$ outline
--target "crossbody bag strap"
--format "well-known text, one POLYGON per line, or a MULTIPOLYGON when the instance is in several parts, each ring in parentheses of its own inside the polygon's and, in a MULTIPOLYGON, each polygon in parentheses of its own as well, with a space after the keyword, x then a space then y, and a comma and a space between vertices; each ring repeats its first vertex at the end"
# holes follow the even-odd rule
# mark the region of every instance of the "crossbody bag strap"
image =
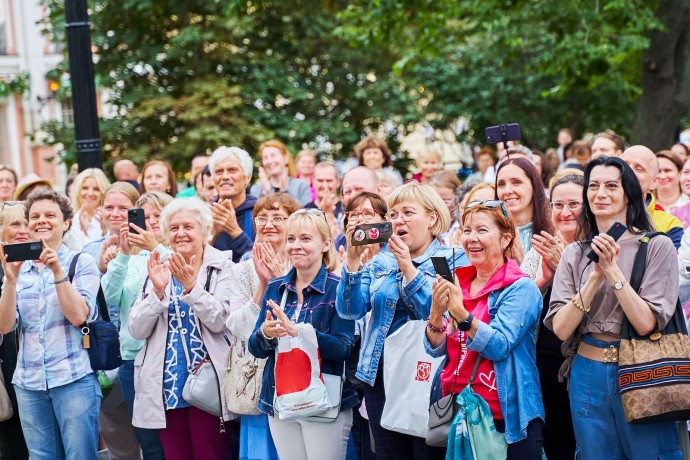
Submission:
POLYGON ((472 372, 468 381, 468 385, 469 385, 473 384, 479 365, 482 358, 481 354, 478 353, 478 355, 473 368, 472 372))
MULTIPOLYGON (((97 293, 96 298, 97 309, 100 315, 105 321, 110 322, 110 317, 107 308, 104 295, 101 287, 99 282, 99 288, 97 293)), ((79 252, 72 258, 68 272, 68 277, 70 284, 72 284, 76 273, 76 269, 78 262, 79 256, 83 253, 79 252)), ((87 320, 80 327, 82 328, 87 326, 87 320)))

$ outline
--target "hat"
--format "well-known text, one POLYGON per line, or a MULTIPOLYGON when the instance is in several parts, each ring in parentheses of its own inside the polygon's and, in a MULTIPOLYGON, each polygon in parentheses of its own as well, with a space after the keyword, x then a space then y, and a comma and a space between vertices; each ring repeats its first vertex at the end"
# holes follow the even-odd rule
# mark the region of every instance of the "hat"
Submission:
POLYGON ((40 177, 34 173, 30 173, 22 178, 18 183, 14 196, 14 200, 19 200, 19 198, 26 189, 34 185, 43 184, 52 189, 53 185, 52 181, 48 179, 44 179, 40 177))

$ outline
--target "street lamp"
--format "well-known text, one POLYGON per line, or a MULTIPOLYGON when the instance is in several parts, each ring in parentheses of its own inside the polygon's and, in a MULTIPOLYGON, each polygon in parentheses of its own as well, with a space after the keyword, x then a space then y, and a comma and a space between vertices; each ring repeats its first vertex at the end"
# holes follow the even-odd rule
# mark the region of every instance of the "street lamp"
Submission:
POLYGON ((78 170, 82 171, 87 168, 102 168, 102 161, 101 144, 97 112, 93 65, 90 36, 90 26, 87 9, 87 0, 65 0, 66 22, 66 31, 70 69, 75 133, 75 142, 78 170))

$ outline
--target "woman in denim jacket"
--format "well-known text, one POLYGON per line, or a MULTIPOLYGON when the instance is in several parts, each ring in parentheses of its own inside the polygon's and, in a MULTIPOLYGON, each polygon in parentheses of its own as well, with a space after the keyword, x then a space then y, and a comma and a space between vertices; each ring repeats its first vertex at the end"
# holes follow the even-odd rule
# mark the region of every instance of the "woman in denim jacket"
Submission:
POLYGON ((366 246, 354 246, 350 244, 353 236, 355 222, 348 226, 347 233, 348 242, 347 259, 338 288, 336 307, 339 315, 344 318, 357 320, 372 312, 362 344, 358 368, 356 376, 365 383, 365 402, 378 459, 413 459, 444 458, 444 450, 426 446, 424 439, 387 430, 380 425, 385 399, 381 364, 385 339, 411 319, 426 319, 430 312, 432 283, 436 276, 430 257, 435 256, 445 256, 450 266, 464 266, 468 263, 463 250, 457 249, 453 261, 453 250, 441 244, 437 237, 448 229, 450 222, 449 212, 438 193, 428 186, 410 182, 396 189, 388 199, 389 218, 393 226, 393 234, 388 243, 388 251, 379 253, 362 268, 360 258, 366 246), (408 310, 414 312, 415 318, 410 318, 408 310))
POLYGON ((275 352, 279 339, 287 336, 296 337, 298 332, 295 323, 310 323, 316 332, 322 373, 341 375, 354 346, 354 321, 343 319, 337 315, 334 306, 338 277, 329 272, 335 268, 337 261, 331 238, 330 227, 323 212, 317 209, 303 209, 292 214, 288 219, 286 226, 287 239, 286 252, 293 267, 287 275, 271 281, 266 290, 257 322, 248 343, 249 353, 260 359, 268 359, 263 374, 258 408, 269 415, 269 425, 279 457, 284 460, 302 459, 311 460, 331 459, 337 460, 346 458, 347 444, 353 420, 352 410, 359 402, 352 383, 346 379, 342 388, 340 415, 330 423, 322 423, 304 419, 280 420, 274 412, 273 401, 275 394, 275 352), (279 305, 285 292, 286 302, 283 310, 279 305))
POLYGON ((441 383, 443 395, 460 393, 467 385, 475 365, 479 359, 473 390, 488 403, 498 431, 504 433, 508 446, 507 459, 541 459, 544 412, 536 362, 536 338, 542 306, 541 294, 535 283, 523 272, 512 258, 514 247, 519 244, 515 227, 503 203, 497 200, 469 202, 463 214, 461 242, 472 265, 455 270, 459 287, 439 278, 433 288, 431 312, 425 338, 425 344, 431 356, 448 356, 441 375, 441 383), (453 320, 444 319, 446 311, 453 320))

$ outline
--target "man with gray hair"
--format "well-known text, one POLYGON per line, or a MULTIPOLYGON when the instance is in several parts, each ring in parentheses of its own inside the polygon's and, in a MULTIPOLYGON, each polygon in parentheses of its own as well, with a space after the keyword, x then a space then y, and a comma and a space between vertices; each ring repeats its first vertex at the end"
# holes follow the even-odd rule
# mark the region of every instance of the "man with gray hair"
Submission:
POLYGON ((209 167, 219 197, 211 205, 213 220, 212 243, 214 247, 220 250, 232 250, 232 258, 235 263, 239 262, 244 254, 252 249, 254 237, 252 217, 252 213, 256 198, 247 194, 246 189, 251 180, 253 169, 253 161, 247 152, 241 148, 222 146, 215 150, 210 158, 209 167))

